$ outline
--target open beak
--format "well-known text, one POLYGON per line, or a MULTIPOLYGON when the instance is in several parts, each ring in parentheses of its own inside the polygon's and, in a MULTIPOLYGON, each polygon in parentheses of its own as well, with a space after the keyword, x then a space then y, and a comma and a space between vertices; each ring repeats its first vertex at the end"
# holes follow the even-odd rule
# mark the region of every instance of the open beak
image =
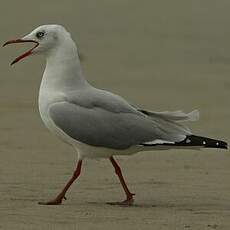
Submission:
POLYGON ((25 42, 35 43, 35 46, 33 47, 29 50, 18 57, 10 64, 12 65, 16 63, 22 59, 32 54, 32 51, 40 44, 36 41, 32 40, 19 39, 15 39, 17 40, 11 40, 6 42, 3 46, 3 47, 9 44, 18 43, 27 43, 25 42))

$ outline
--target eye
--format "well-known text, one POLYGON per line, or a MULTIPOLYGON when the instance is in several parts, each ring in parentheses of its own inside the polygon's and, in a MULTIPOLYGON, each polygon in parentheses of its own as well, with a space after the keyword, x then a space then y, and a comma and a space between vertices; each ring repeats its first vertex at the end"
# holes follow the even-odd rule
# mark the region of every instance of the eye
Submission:
POLYGON ((41 39, 45 34, 45 32, 44 31, 40 31, 36 33, 36 37, 39 39, 41 39))

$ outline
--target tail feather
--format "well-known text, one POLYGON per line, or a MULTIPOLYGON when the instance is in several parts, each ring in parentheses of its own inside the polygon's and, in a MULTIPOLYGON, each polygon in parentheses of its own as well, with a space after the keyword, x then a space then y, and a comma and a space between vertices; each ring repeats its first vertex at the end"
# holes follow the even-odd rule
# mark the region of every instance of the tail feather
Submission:
POLYGON ((228 149, 228 145, 227 142, 226 142, 219 140, 193 135, 188 135, 184 140, 180 142, 170 143, 154 144, 143 143, 142 145, 145 146, 163 145, 164 146, 173 146, 190 147, 198 147, 211 148, 215 148, 228 149))
POLYGON ((149 116, 149 117, 154 119, 155 118, 160 118, 166 120, 168 120, 176 122, 192 121, 196 121, 199 120, 199 111, 197 110, 193 110, 193 111, 189 113, 185 113, 179 110, 177 111, 169 112, 171 111, 158 112, 143 110, 138 110, 145 114, 149 116))

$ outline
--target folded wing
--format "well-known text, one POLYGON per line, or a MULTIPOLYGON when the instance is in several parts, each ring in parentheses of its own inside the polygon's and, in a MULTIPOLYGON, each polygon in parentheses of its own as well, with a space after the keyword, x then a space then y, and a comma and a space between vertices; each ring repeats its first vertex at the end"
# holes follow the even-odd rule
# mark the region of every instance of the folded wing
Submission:
POLYGON ((58 127, 71 137, 81 142, 94 146, 116 149, 126 149, 132 146, 139 145, 146 142, 150 142, 156 140, 160 140, 164 142, 178 142, 183 140, 192 133, 184 126, 178 123, 174 120, 159 118, 159 115, 153 116, 137 110, 133 107, 126 106, 122 101, 120 102, 118 98, 113 98, 109 94, 110 102, 105 96, 96 102, 92 103, 93 99, 89 100, 90 103, 82 97, 81 102, 80 99, 72 99, 69 101, 58 102, 51 105, 49 109, 50 116, 56 125, 58 127), (112 102, 115 106, 113 107, 109 106, 112 102), (118 100, 115 102, 110 100, 118 100), (122 109, 119 109, 120 104, 122 109))

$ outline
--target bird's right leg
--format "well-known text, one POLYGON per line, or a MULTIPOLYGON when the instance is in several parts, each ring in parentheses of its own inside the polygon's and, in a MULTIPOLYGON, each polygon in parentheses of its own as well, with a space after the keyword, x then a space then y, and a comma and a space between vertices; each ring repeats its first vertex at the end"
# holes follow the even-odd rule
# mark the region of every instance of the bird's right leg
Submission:
POLYGON ((63 189, 57 196, 57 197, 52 200, 51 200, 47 202, 39 202, 39 204, 44 205, 57 205, 61 204, 63 199, 67 199, 65 197, 65 195, 69 188, 72 184, 79 176, 81 172, 82 160, 79 160, 77 164, 76 170, 74 172, 72 176, 63 189))
POLYGON ((130 192, 127 186, 121 171, 121 169, 118 164, 113 157, 110 157, 110 160, 115 170, 115 172, 117 175, 124 190, 127 198, 125 198, 127 199, 121 202, 109 202, 108 204, 114 205, 131 206, 133 204, 134 200, 133 196, 136 194, 130 192))

